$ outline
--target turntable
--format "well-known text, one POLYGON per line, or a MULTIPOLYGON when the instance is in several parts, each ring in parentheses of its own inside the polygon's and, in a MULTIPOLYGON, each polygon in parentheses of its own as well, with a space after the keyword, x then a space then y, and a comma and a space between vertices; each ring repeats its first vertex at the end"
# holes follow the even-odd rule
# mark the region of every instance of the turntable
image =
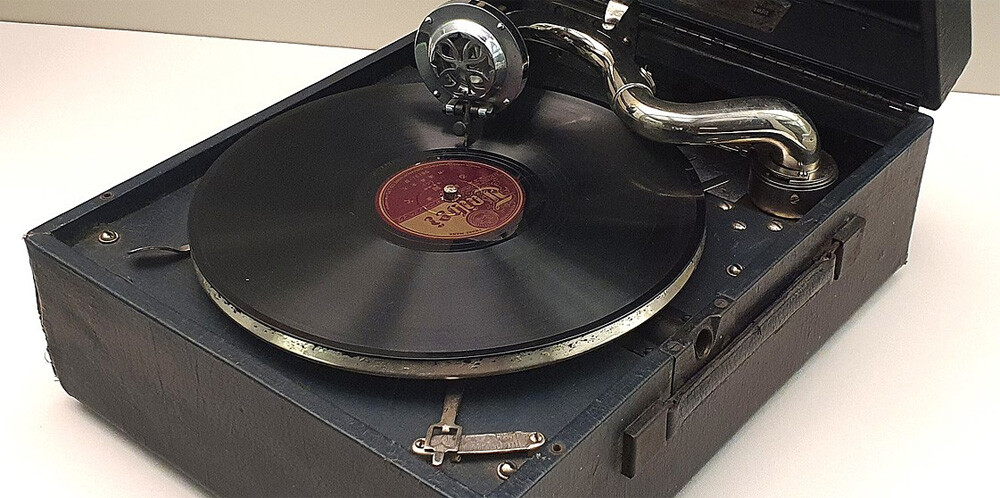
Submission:
POLYGON ((967 3, 762 2, 640 1, 451 2, 428 14, 411 35, 36 229, 27 238, 50 355, 65 390, 218 494, 442 494, 446 495, 673 494, 905 259, 931 122, 917 106, 938 107, 969 57, 967 3))

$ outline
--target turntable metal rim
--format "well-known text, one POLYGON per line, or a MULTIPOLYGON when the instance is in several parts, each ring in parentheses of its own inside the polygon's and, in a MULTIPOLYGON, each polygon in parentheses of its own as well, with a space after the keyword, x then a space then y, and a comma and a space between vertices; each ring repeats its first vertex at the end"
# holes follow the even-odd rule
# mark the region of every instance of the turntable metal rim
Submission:
POLYGON ((645 304, 617 320, 583 335, 536 349, 471 359, 437 360, 398 359, 347 353, 291 336, 261 322, 240 310, 217 291, 204 277, 192 260, 198 280, 213 302, 228 316, 238 324, 258 337, 284 350, 318 363, 356 372, 389 377, 432 379, 454 379, 480 377, 525 370, 568 359, 601 346, 623 335, 643 323, 665 307, 687 282, 702 256, 705 239, 704 231, 696 252, 675 280, 645 304))

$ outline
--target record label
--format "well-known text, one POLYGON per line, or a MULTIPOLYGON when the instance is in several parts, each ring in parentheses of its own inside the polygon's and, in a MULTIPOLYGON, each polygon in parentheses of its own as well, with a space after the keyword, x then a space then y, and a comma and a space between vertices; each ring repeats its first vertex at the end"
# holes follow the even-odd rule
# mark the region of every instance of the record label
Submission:
POLYGON ((525 202, 524 190, 515 178, 501 169, 481 162, 461 159, 450 159, 419 163, 395 174, 382 185, 377 194, 376 207, 382 219, 395 229, 410 235, 437 240, 488 239, 503 234, 521 218, 525 202))

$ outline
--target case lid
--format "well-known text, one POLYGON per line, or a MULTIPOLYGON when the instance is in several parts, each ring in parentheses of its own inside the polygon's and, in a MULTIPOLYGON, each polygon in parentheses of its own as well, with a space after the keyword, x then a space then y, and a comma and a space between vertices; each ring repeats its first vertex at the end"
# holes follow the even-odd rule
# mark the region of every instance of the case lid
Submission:
POLYGON ((901 103, 937 109, 960 75, 971 55, 971 17, 969 0, 915 0, 875 1, 853 0, 641 0, 646 12, 661 19, 673 18, 691 25, 708 36, 718 36, 747 50, 757 51, 787 63, 799 65, 826 78, 845 83, 901 103))

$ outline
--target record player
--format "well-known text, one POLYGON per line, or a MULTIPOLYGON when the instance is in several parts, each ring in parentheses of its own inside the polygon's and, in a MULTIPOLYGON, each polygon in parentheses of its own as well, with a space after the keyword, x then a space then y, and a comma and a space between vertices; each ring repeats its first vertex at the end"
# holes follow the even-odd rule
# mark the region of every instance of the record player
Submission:
POLYGON ((65 391, 218 495, 657 495, 674 493, 904 261, 932 123, 918 107, 938 108, 969 58, 970 35, 968 2, 811 0, 498 1, 449 3, 414 21, 417 31, 30 232, 26 238, 50 357, 65 391))

